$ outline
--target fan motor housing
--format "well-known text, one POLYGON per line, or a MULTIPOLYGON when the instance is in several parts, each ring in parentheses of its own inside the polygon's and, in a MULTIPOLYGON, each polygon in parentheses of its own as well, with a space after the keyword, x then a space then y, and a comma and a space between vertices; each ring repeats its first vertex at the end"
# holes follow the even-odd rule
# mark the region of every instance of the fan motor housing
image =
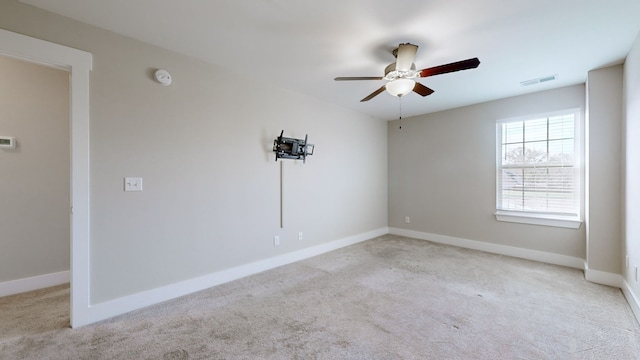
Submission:
POLYGON ((401 78, 405 78, 410 79, 415 78, 418 74, 416 67, 414 63, 412 63, 410 70, 406 71, 396 71, 396 64, 395 62, 388 65, 385 69, 385 74, 384 79, 389 81, 401 78))

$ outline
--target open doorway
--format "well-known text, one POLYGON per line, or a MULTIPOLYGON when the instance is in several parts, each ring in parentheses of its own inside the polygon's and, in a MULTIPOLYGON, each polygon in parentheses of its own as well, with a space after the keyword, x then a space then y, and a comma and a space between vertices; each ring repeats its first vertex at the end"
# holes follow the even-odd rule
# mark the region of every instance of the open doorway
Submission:
POLYGON ((64 70, 69 72, 69 127, 71 151, 70 168, 70 249, 70 278, 71 288, 70 321, 73 328, 91 323, 90 311, 89 262, 89 75, 92 65, 92 57, 90 53, 0 29, 0 55, 6 56, 64 70))
POLYGON ((70 137, 69 133, 70 117, 69 73, 65 70, 45 66, 6 56, 0 56, 0 141, 5 141, 0 146, 0 196, 3 205, 0 209, 0 228, 2 232, 0 244, 0 296, 8 295, 68 283, 70 279, 70 137))

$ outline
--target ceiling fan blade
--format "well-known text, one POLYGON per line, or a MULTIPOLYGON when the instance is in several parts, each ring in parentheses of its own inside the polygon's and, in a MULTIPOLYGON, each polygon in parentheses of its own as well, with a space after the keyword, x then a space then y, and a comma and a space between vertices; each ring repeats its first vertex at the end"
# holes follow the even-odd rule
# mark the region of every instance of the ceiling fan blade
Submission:
POLYGON ((407 43, 405 44, 400 44, 397 51, 396 67, 395 70, 398 71, 406 71, 410 70, 412 65, 415 60, 416 55, 418 47, 419 46, 407 43))
POLYGON ((479 66, 480 62, 478 58, 473 58, 469 59, 456 62, 438 66, 424 69, 419 71, 419 77, 425 77, 437 75, 464 70, 476 68, 479 66))
POLYGON ((431 89, 417 82, 416 81, 413 91, 424 97, 434 93, 434 90, 431 89))
POLYGON ((374 97, 386 90, 386 85, 384 85, 366 97, 361 100, 360 102, 364 102, 368 101, 374 97))
POLYGON ((333 79, 336 81, 340 81, 359 80, 381 80, 384 78, 382 77, 337 77, 333 79))

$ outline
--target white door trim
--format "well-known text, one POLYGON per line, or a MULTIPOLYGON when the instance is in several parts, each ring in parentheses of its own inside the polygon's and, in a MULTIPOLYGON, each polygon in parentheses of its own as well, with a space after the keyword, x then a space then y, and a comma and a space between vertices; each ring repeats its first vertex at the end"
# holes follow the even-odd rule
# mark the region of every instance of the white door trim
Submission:
POLYGON ((92 54, 61 45, 0 29, 0 54, 56 68, 64 69, 70 72, 70 93, 71 183, 71 225, 71 262, 70 266, 71 276, 71 327, 77 327, 88 324, 90 303, 89 262, 89 145, 89 74, 92 68, 92 54))

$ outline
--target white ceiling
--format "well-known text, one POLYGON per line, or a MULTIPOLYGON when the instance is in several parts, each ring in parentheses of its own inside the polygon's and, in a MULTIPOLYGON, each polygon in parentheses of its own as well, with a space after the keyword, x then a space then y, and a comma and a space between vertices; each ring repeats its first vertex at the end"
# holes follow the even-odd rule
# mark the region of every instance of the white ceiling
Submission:
MULTIPOLYGON (((319 1, 283 0, 20 0, 26 3, 139 40, 195 57, 269 83, 349 108, 382 119, 396 119, 399 114, 398 100, 385 92, 364 104, 358 101, 383 85, 383 81, 334 82, 335 76, 382 76, 385 66, 394 61, 391 51, 400 43, 410 42, 420 46, 415 62, 418 69, 475 57, 480 59, 481 65, 476 69, 419 79, 424 84, 436 91, 425 98, 411 92, 402 98, 402 116, 407 117, 537 91, 583 83, 589 70, 622 63, 640 29, 640 0, 329 0, 319 1), (525 88, 519 82, 558 73, 558 80, 525 88)), ((249 91, 244 96, 260 96, 249 91)))

